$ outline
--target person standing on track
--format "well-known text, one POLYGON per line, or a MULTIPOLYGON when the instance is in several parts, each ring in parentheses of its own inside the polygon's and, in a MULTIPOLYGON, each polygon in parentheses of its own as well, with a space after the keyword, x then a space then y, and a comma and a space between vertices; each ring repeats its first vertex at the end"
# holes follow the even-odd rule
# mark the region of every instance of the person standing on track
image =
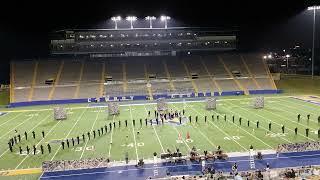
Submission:
POLYGON ((42 132, 42 138, 46 137, 45 136, 45 132, 43 130, 42 132))
POLYGON ((295 131, 295 135, 297 135, 298 131, 298 130, 297 126, 294 131, 295 131))
POLYGON ((282 131, 283 135, 285 131, 285 126, 283 124, 282 126, 282 131))
POLYGON ((33 137, 35 140, 35 132, 33 130, 32 135, 33 133, 33 137))

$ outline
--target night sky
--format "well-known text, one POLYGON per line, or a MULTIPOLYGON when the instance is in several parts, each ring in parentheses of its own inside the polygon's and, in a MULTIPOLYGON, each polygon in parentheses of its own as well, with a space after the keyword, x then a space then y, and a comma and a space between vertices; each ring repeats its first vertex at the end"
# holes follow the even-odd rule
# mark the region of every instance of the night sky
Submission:
MULTIPOLYGON (((275 1, 268 0, 244 1, 240 0, 234 1, 229 0, 211 1, 196 0, 192 1, 172 0, 166 0, 154 1, 150 0, 136 1, 131 0, 77 1, 73 0, 69 1, 54 0, 50 1, 45 0, 41 1, 19 1, 13 0, 1 5, 0 14, 2 18, 0 22, 0 50, 1 54, 0 77, 0 82, 9 78, 3 75, 8 74, 8 66, 6 62, 11 59, 20 59, 46 57, 49 53, 48 45, 50 32, 57 30, 68 28, 112 28, 111 24, 107 22, 112 15, 120 15, 124 17, 128 15, 134 15, 141 19, 148 15, 159 16, 163 14, 171 16, 173 20, 171 25, 229 28, 237 28, 239 31, 239 44, 240 50, 253 51, 259 50, 264 51, 271 50, 277 48, 284 48, 291 47, 298 43, 307 48, 311 48, 312 28, 312 12, 306 10, 307 7, 318 1, 297 0, 285 1, 281 0, 275 1)), ((320 10, 318 14, 317 24, 320 24, 320 10)), ((319 37, 316 45, 319 47, 319 37)))

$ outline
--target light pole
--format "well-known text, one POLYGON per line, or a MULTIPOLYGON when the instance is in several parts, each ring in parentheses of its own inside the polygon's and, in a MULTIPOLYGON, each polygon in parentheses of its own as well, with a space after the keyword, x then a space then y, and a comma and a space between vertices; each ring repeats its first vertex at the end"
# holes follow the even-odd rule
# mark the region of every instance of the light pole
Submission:
POLYGON ((167 29, 167 21, 171 19, 169 16, 162 16, 160 17, 161 21, 164 21, 165 25, 165 29, 167 29))
POLYGON ((148 16, 144 18, 149 21, 150 29, 152 29, 152 21, 157 19, 155 18, 157 17, 152 16, 148 16))
POLYGON ((316 10, 319 10, 320 8, 320 6, 312 6, 307 8, 309 9, 307 10, 311 11, 312 9, 313 13, 313 31, 312 46, 312 80, 314 77, 314 64, 315 48, 315 26, 316 14, 316 10))
POLYGON ((133 29, 133 22, 137 20, 137 17, 135 16, 130 16, 126 17, 126 20, 130 22, 130 28, 133 29))
POLYGON ((120 21, 121 19, 121 17, 119 16, 115 16, 117 17, 111 17, 111 20, 114 21, 115 25, 115 29, 118 29, 117 25, 117 21, 120 21))
POLYGON ((286 57, 287 65, 287 74, 289 74, 289 60, 288 62, 290 55, 288 54, 284 57, 286 57))

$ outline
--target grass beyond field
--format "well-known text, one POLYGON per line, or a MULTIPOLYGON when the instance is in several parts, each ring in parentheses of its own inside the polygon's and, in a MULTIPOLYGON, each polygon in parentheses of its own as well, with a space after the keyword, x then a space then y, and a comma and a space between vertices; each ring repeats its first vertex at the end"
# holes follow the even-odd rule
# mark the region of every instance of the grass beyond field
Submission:
POLYGON ((252 101, 249 97, 222 99, 218 102, 217 111, 206 111, 204 102, 170 103, 170 109, 182 111, 185 107, 186 116, 192 115, 192 123, 186 122, 181 125, 166 124, 150 126, 150 121, 146 127, 144 120, 147 116, 147 111, 151 110, 151 118, 154 114, 155 104, 127 105, 121 107, 121 115, 108 117, 106 108, 85 106, 77 107, 69 105, 72 109, 68 111, 68 119, 64 121, 53 121, 53 110, 40 110, 44 108, 40 106, 33 107, 34 111, 19 111, 22 109, 13 109, 8 114, 0 116, 0 169, 17 169, 41 167, 41 162, 47 160, 69 160, 98 157, 108 157, 116 161, 124 160, 127 151, 131 160, 136 160, 142 158, 153 158, 153 152, 161 153, 169 149, 179 148, 184 155, 194 146, 201 151, 215 149, 219 144, 226 152, 239 152, 248 151, 250 145, 262 150, 273 149, 279 144, 284 143, 310 141, 318 140, 317 131, 320 127, 317 119, 320 114, 320 106, 291 98, 282 96, 266 97, 264 109, 252 109, 252 101), (108 133, 94 139, 91 132, 91 140, 62 150, 60 142, 53 143, 57 140, 80 136, 84 133, 88 140, 86 132, 99 129, 110 122, 116 122, 116 126, 110 133, 108 125, 108 133), (27 145, 32 149, 35 144, 38 148, 42 144, 45 148, 45 154, 19 155, 19 145, 25 150, 27 145), (8 139, 15 135, 14 129, 22 135, 22 142, 14 147, 13 154, 8 149, 8 139), (52 154, 48 153, 46 145, 49 141, 52 147, 52 154), (267 133, 269 121, 273 124, 271 133, 267 133), (304 136, 306 127, 310 129, 309 137, 304 136), (23 135, 25 131, 29 132, 27 142, 23 135), (302 118, 300 122, 296 121, 298 112, 302 118), (281 132, 281 125, 285 125, 285 134, 281 132), (298 127, 298 135, 294 135, 294 127, 298 127), (32 131, 36 131, 36 139, 32 139, 32 131), (45 138, 41 138, 42 129, 46 134, 45 138), (260 121, 260 127, 256 129, 256 121, 260 121), (311 119, 307 121, 306 114, 311 114, 311 119), (124 120, 128 120, 128 127, 125 127, 124 120), (182 140, 178 140, 178 134, 182 134, 182 140), (235 123, 232 122, 232 115, 235 115, 235 123), (242 117, 242 125, 239 124, 239 117, 242 117), (143 118, 141 127, 138 119, 143 118), (195 116, 198 116, 198 123, 195 122, 195 116), (135 128, 132 123, 132 119, 135 119, 135 128), (121 121, 121 128, 118 127, 118 121, 121 121), (225 122, 224 118, 225 113, 228 118, 225 122), (186 139, 188 131, 191 137, 186 139), (207 122, 204 121, 204 116, 207 116, 207 122), (246 126, 249 119, 250 127, 246 126), (216 116, 213 121, 211 115, 216 116), (220 115, 217 121, 216 115, 220 115))

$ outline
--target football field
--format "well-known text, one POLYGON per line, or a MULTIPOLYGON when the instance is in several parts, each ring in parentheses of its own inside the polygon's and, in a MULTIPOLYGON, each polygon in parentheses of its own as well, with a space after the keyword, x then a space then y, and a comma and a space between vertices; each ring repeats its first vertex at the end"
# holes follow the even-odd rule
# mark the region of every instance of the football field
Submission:
POLYGON ((318 140, 318 136, 320 109, 319 105, 285 96, 275 96, 265 97, 265 109, 253 109, 252 104, 252 98, 248 97, 241 98, 230 97, 218 100, 217 109, 213 111, 205 110, 205 103, 201 101, 193 102, 184 101, 169 103, 169 109, 180 111, 185 110, 185 117, 192 117, 191 123, 185 118, 180 126, 179 120, 156 124, 155 120, 150 124, 150 119, 154 119, 154 112, 156 105, 151 103, 131 104, 124 104, 120 106, 120 116, 108 116, 106 107, 100 107, 95 104, 79 105, 68 105, 68 119, 64 121, 53 121, 53 111, 47 106, 37 106, 25 108, 3 109, 0 119, 0 169, 16 169, 37 168, 41 167, 41 162, 49 160, 75 160, 98 157, 109 157, 111 161, 123 161, 127 152, 130 160, 151 159, 155 151, 159 155, 169 149, 173 152, 177 147, 186 156, 194 145, 202 154, 204 150, 214 150, 219 144, 225 152, 243 152, 248 151, 250 145, 259 150, 267 150, 276 149, 277 144, 318 140), (62 149, 60 141, 77 137, 80 136, 80 143, 73 146, 71 142, 69 148, 62 149), (21 142, 14 146, 13 152, 9 152, 8 141, 17 134, 21 134, 21 142), (97 132, 94 139, 92 131, 103 128, 106 124, 109 131, 99 136, 97 132), (47 146, 49 142, 52 148, 52 152, 48 153, 47 146), (37 147, 36 155, 33 155, 33 144, 37 147), (306 127, 311 130, 307 138, 305 131, 306 127), (40 151, 40 145, 44 145, 44 155, 40 151), (26 154, 26 145, 30 148, 30 155, 26 154), (91 132, 91 140, 88 141, 87 132, 91 132), (285 133, 282 133, 281 125, 285 125, 285 133), (24 135, 24 131, 28 132, 28 141, 24 135), (32 138, 32 131, 36 132, 36 138, 32 138), (299 123, 297 119, 298 114, 302 115, 299 123), (19 153, 19 145, 23 150, 22 154, 19 153), (111 121, 113 127, 110 131, 109 125, 111 121), (311 114, 309 122, 307 118, 307 114, 311 114), (84 133, 86 141, 81 141, 84 133), (125 120, 128 120, 128 127, 125 126, 125 120), (293 133, 297 126, 298 134, 293 133), (45 138, 40 134, 45 131, 45 138), (271 123, 271 130, 269 133, 269 123, 271 123), (241 126, 239 120, 240 116, 242 118, 241 126), (148 125, 144 124, 148 117, 148 125), (152 111, 149 118, 148 111, 152 111), (259 127, 255 124, 259 120, 259 127), (234 123, 231 116, 235 117, 234 123), (196 116, 199 117, 196 123, 196 116), (115 128, 113 126, 113 122, 115 122, 115 128), (190 138, 185 137, 189 134, 190 138), (207 115, 207 121, 204 120, 207 115), (135 125, 132 124, 135 119, 135 125), (139 123, 142 118, 142 124, 139 123))

